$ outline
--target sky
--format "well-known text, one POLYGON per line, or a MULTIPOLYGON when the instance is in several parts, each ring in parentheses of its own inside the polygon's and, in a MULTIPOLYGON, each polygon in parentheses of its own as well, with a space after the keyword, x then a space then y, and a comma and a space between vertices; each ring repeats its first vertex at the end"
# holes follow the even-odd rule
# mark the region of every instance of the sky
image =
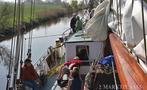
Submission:
MULTIPOLYGON (((0 0, 0 1, 4 1, 13 2, 16 0, 0 0)), ((70 2, 72 0, 60 0, 63 1, 70 2)), ((79 2, 84 1, 82 0, 76 0, 79 2)), ((43 0, 43 1, 44 1, 45 0, 43 0)))
MULTIPOLYGON (((62 1, 71 2, 71 0, 60 0, 62 1)), ((84 1, 82 0, 76 0, 79 2, 84 1)))

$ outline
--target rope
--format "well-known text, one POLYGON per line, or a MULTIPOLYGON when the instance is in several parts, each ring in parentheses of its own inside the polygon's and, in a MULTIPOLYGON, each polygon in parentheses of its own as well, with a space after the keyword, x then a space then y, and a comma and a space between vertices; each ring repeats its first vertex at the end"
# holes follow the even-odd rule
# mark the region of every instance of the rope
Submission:
POLYGON ((121 31, 120 38, 122 35, 122 23, 121 10, 121 0, 119 1, 120 11, 120 25, 121 29, 120 27, 120 33, 121 31))
POLYGON ((147 50, 146 43, 146 35, 145 37, 146 33, 145 35, 146 31, 145 33, 145 28, 144 15, 144 11, 143 4, 143 0, 141 0, 141 5, 142 13, 142 17, 143 29, 143 33, 144 41, 145 53, 146 63, 147 65, 147 51, 146 48, 147 50))
MULTIPOLYGON (((20 68, 19 79, 21 75, 21 70, 23 62, 23 51, 24 39, 24 35, 22 33, 21 44, 21 49, 20 62, 20 66, 19 66, 20 68)), ((24 2, 22 2, 21 7, 21 12, 22 10, 21 14, 22 12, 21 16, 22 22, 24 22, 24 2)), ((23 26, 21 28, 23 30, 26 28, 23 26)), ((23 23, 21 24, 23 25, 23 23)))
MULTIPOLYGON (((28 51, 27 55, 31 54, 32 41, 32 39, 33 31, 30 31, 29 34, 28 47, 28 51)), ((32 21, 32 17, 34 16, 33 12, 34 14, 33 9, 36 10, 33 8, 33 4, 35 6, 33 3, 33 0, 31 0, 31 6, 30 17, 30 21, 31 27, 32 29, 33 22, 32 21)))
POLYGON ((119 15, 118 10, 119 12, 118 7, 118 0, 116 0, 117 6, 117 14, 118 26, 118 34, 121 35, 121 33, 119 29, 119 15))
MULTIPOLYGON (((11 76, 10 75, 12 68, 11 67, 12 63, 11 60, 12 62, 12 57, 14 52, 14 48, 13 48, 15 44, 14 45, 15 41, 13 37, 12 38, 11 45, 10 56, 9 67, 8 71, 7 80, 6 90, 10 89, 9 88, 10 80, 11 76)), ((14 33, 15 25, 16 20, 15 22, 16 14, 16 0, 15 1, 14 7, 13 10, 14 8, 13 19, 13 31, 14 33)), ((15 34, 13 33, 12 33, 13 35, 15 34)))
MULTIPOLYGON (((33 38, 31 39, 43 38, 56 36, 62 36, 62 34, 56 34, 54 35, 42 36, 31 37, 33 38)), ((26 38, 24 39, 28 39, 30 38, 26 38)))
POLYGON ((112 63, 112 67, 114 79, 116 90, 118 90, 118 88, 116 78, 114 66, 113 60, 111 63, 112 63))
POLYGON ((33 7, 33 19, 35 19, 35 0, 34 0, 33 7))

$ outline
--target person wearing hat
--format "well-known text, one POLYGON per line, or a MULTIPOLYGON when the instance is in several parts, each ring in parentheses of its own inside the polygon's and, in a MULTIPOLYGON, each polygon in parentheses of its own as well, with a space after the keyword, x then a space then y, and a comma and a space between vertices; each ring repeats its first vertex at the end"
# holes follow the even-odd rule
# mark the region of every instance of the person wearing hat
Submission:
POLYGON ((39 77, 35 69, 34 68, 34 67, 31 63, 31 61, 28 57, 24 62, 24 66, 22 68, 21 75, 21 79, 24 85, 25 85, 33 89, 34 90, 39 90, 39 84, 38 86, 37 81, 39 81, 39 77))

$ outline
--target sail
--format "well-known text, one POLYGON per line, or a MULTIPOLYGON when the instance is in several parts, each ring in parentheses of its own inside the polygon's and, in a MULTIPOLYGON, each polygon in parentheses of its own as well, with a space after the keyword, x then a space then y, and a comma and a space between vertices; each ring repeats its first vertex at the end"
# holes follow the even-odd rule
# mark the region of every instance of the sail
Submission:
MULTIPOLYGON (((142 39, 137 46, 133 48, 133 50, 138 57, 143 60, 146 61, 145 52, 144 39, 142 39)), ((147 34, 146 37, 147 39, 147 34)), ((147 42, 147 41, 146 40, 146 42, 147 42)), ((146 46, 147 48, 147 45, 146 46)))
MULTIPOLYGON (((141 1, 139 0, 135 0, 134 3, 134 5, 132 15, 132 25, 133 31, 132 29, 134 36, 134 41, 136 45, 143 39, 143 29, 142 16, 141 5, 141 1)), ((145 29, 147 35, 147 24, 146 26, 147 22, 147 5, 145 2, 143 6, 144 10, 144 15, 145 29)))
POLYGON ((88 36, 92 38, 92 40, 97 41, 102 41, 106 40, 107 36, 107 22, 108 18, 109 10, 110 1, 108 0, 104 0, 106 1, 102 1, 104 2, 102 3, 96 7, 94 14, 94 15, 87 23, 85 27, 86 32, 88 36))
MULTIPOLYGON (((128 47, 133 48, 143 39, 143 30, 142 17, 141 0, 119 0, 117 1, 119 2, 115 2, 118 0, 115 0, 114 1, 111 7, 111 8, 114 12, 115 14, 114 17, 110 17, 110 18, 114 18, 116 20, 111 20, 108 24, 108 26, 112 29, 113 29, 117 32, 119 32, 121 33, 119 33, 121 37, 121 39, 127 43, 128 47), (123 22, 121 22, 117 20, 118 18, 117 19, 117 14, 116 14, 117 12, 119 16, 122 20, 121 21, 123 22), (120 31, 121 27, 122 24, 122 30, 121 32, 120 31), (121 13, 120 15, 120 8, 122 12, 121 13), (118 9, 118 13, 117 10, 117 8, 118 9), (118 4, 118 8, 117 7, 118 4), (120 7, 121 5, 121 9, 120 7), (119 24, 117 23, 119 22, 119 24)), ((144 14, 145 28, 146 34, 147 32, 147 24, 146 26, 147 20, 147 5, 144 1, 143 9, 144 7, 144 14)))

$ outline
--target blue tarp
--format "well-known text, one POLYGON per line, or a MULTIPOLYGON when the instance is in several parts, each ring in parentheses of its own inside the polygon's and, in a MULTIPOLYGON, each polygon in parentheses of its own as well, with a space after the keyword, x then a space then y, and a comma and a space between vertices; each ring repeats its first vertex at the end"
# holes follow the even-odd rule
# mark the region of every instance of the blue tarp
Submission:
POLYGON ((106 65, 108 64, 111 65, 111 62, 114 62, 114 58, 113 55, 110 55, 105 57, 99 61, 99 64, 106 65))

